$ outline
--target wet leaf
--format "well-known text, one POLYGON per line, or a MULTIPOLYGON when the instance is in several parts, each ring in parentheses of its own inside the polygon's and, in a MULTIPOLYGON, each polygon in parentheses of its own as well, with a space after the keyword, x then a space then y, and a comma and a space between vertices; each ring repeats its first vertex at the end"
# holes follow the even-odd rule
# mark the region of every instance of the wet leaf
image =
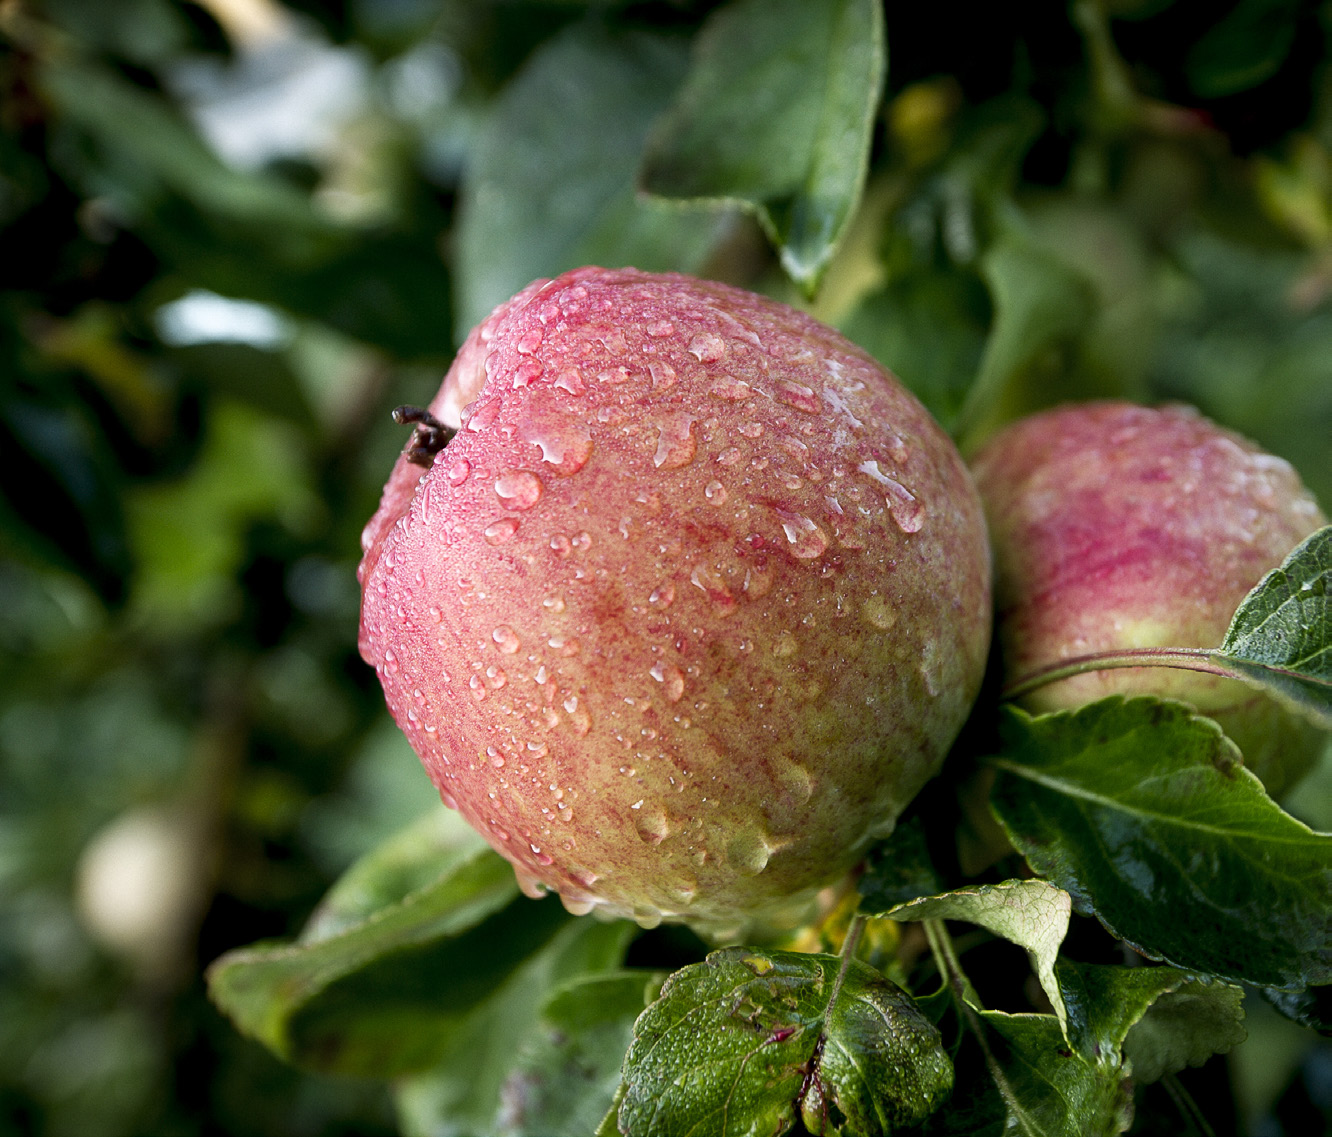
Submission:
POLYGON ((982 885, 915 900, 879 914, 895 920, 959 920, 980 925, 1025 949, 1043 989, 1050 1001, 1062 1026, 1068 1026, 1060 986, 1055 977, 1055 964, 1059 949, 1067 933, 1072 907, 1070 894, 1043 880, 1011 880, 994 885, 982 885))
POLYGON ((626 971, 580 977, 557 987, 543 1003, 537 1025, 522 1048, 516 1068, 510 1073, 502 1091, 498 1133, 502 1137, 581 1137, 594 1131, 605 1115, 619 1086, 623 1059, 631 1040, 634 1022, 658 991, 665 974, 640 971, 626 971))
POLYGON ((1327 594, 1332 581, 1332 526, 1325 526, 1305 540, 1252 590, 1237 610, 1221 647, 1210 657, 1246 681, 1265 690, 1326 729, 1332 730, 1332 598, 1327 594))
POLYGON ((852 959, 840 984, 841 959, 835 956, 730 949, 719 951, 669 977, 659 997, 639 1018, 624 1066, 625 1087, 618 1113, 618 1129, 631 1137, 703 1135, 714 1137, 783 1133, 800 1119, 811 1133, 884 1134, 925 1119, 940 1103, 952 1085, 952 1068, 935 1027, 922 1016, 908 995, 868 966, 852 959))
POLYGON ((1181 704, 1146 698, 1111 697, 1074 711, 1033 717, 1011 706, 1002 709, 1000 754, 985 760, 998 771, 991 804, 1010 839, 1037 872, 1070 892, 1079 911, 1094 913, 1109 929, 1148 955, 1194 971, 1267 986, 1296 987, 1332 979, 1332 836, 1316 833, 1281 810, 1242 765, 1238 751, 1214 723, 1181 704))
MULTIPOLYGON (((399 1081, 394 1089, 401 1127, 407 1137, 472 1137, 478 1134, 526 1132, 533 1137, 554 1137, 554 1128, 546 1129, 541 1118, 533 1118, 534 1127, 513 1129, 520 1119, 509 1111, 519 1103, 506 1095, 523 1068, 524 1047, 540 1043, 541 1016, 549 998, 568 983, 620 967, 627 944, 639 929, 625 921, 611 923, 566 917, 553 937, 506 976, 497 979, 476 1005, 439 1023, 437 1060, 429 1070, 399 1081)), ((580 1105, 563 1101, 572 1111, 564 1120, 591 1118, 586 1133, 609 1101, 609 1087, 604 1098, 596 1092, 580 1105)), ((588 1022, 596 1018, 596 1010, 589 1008, 588 1022)), ((627 1036, 618 1051, 622 1058, 627 1036)))
POLYGON ((969 1137, 998 1137, 1002 1134, 1019 1134, 1023 1137, 1111 1137, 1126 1130, 1133 1114, 1126 1073, 1114 1058, 1091 1062, 1067 1046, 1055 1016, 987 1011, 976 1013, 974 1028, 979 1031, 989 1077, 973 1083, 968 1094, 958 1094, 932 1123, 928 1132, 969 1137))
POLYGON ((838 246, 860 198, 866 172, 874 117, 884 82, 885 54, 882 9, 870 0, 735 0, 714 14, 700 31, 690 73, 673 106, 653 133, 644 160, 641 183, 652 194, 691 201, 738 203, 753 211, 779 250, 785 271, 811 294, 838 246))
POLYGON ((1189 1066, 1201 1065, 1210 1055, 1226 1052, 1245 1039, 1242 988, 1170 967, 1131 967, 1077 964, 1061 959, 1057 972, 1069 1012, 1069 1034, 1080 1053, 1091 1061, 1122 1052, 1129 1061, 1130 1071, 1136 1082, 1149 1083, 1189 1066))

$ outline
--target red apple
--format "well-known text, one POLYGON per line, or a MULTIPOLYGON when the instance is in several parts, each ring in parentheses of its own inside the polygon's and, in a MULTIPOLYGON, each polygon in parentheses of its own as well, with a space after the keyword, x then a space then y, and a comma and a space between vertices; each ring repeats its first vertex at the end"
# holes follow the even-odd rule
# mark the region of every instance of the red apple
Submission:
POLYGON ((805 899, 843 874, 938 769, 975 696, 986 656, 990 627, 989 562, 979 498, 950 440, 894 377, 839 334, 792 308, 733 288, 680 276, 586 268, 533 284, 499 308, 468 337, 429 410, 461 428, 447 444, 431 425, 398 462, 363 539, 361 654, 377 669, 390 707, 442 794, 512 863, 527 891, 555 888, 572 910, 632 916, 647 924, 674 917, 721 936, 805 899))
MULTIPOLYGON (((1062 407, 1015 423, 989 441, 971 464, 985 504, 995 551, 997 627, 1007 678, 1014 683, 1061 660, 1128 649, 1156 647, 1217 647, 1244 595, 1300 541, 1326 521, 1290 464, 1181 405, 1154 409, 1113 401, 1062 407)), ((1271 792, 1277 793, 1307 769, 1323 742, 1318 732, 1239 681, 1173 668, 1095 670, 1036 689, 1024 701, 1037 712, 1071 708, 1110 694, 1151 694, 1182 699, 1219 721, 1271 792)))

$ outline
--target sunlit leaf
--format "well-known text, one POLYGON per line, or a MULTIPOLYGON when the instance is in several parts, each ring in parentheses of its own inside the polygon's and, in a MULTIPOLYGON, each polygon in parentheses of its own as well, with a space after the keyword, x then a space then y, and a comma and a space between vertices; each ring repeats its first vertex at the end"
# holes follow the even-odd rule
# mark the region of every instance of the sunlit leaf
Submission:
POLYGON ((881 6, 866 0, 735 0, 714 14, 701 31, 689 75, 673 106, 652 136, 643 164, 642 183, 650 193, 685 200, 740 203, 753 211, 779 249, 787 273, 811 293, 834 254, 859 199, 866 172, 873 123, 886 69, 881 6))
POLYGON ((900 905, 880 914, 895 920, 960 920, 980 925, 1025 949, 1040 982, 1062 1026, 1068 1025, 1060 987, 1055 976, 1055 961, 1068 929, 1073 904, 1068 893, 1042 880, 1010 880, 999 884, 960 889, 900 905))

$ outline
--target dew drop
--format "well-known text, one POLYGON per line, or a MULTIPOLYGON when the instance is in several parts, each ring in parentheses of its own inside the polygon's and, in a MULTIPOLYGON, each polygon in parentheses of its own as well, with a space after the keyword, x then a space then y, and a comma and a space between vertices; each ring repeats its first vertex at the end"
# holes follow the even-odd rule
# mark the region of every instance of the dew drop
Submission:
POLYGON ((740 402, 748 399, 755 394, 754 390, 747 382, 728 376, 723 376, 714 381, 709 388, 709 395, 716 399, 729 402, 740 402))
POLYGON ((735 609, 737 602, 724 577, 720 572, 706 566, 697 566, 691 573, 690 582, 703 591, 719 610, 719 615, 726 615, 735 609))
POLYGON ((810 771, 802 764, 790 758, 778 758, 775 765, 775 772, 777 780, 782 789, 798 804, 802 804, 809 800, 812 795, 813 783, 810 771))
POLYGON ((500 400, 494 397, 483 404, 478 405, 477 400, 464 407, 461 413, 465 427, 468 431, 480 433, 488 429, 497 420, 500 410, 500 400))
POLYGON ((683 413, 665 415, 656 425, 659 432, 658 444, 653 461, 657 468, 674 469, 686 466, 693 461, 696 451, 696 441, 692 429, 695 420, 693 416, 683 413))
POLYGON ((716 461, 719 465, 728 466, 733 466, 740 462, 743 458, 743 451, 737 447, 730 447, 718 454, 716 461))
POLYGON ((870 597, 864 601, 861 607, 862 613, 869 624, 875 628, 882 631, 890 630, 897 623, 897 613, 895 609, 884 597, 875 595, 870 597))
POLYGON ((672 582, 664 582, 655 589, 649 597, 649 603, 655 607, 663 610, 669 607, 675 598, 675 588, 672 582))
POLYGON ((534 875, 521 868, 515 867, 515 876, 520 888, 524 895, 531 899, 542 899, 547 893, 547 886, 534 875))
POLYGON ((517 365, 513 373, 512 388, 516 390, 528 387, 544 374, 544 365, 535 358, 525 358, 517 365))
POLYGON ((528 471, 516 470, 501 474, 494 483, 494 490, 506 509, 527 510, 533 507, 541 497, 544 485, 536 475, 528 471))
POLYGON ((672 335, 674 331, 674 326, 671 321, 663 319, 652 322, 645 329, 648 335, 655 338, 662 338, 672 335))
POLYGON ((545 334, 540 326, 534 326, 524 333, 518 340, 516 344, 516 349, 519 354, 530 355, 541 345, 545 334))
POLYGON ((518 520, 511 518, 502 518, 486 526, 482 533, 487 544, 494 546, 502 544, 510 540, 519 528, 518 520))
POLYGON ((566 601, 562 595, 555 594, 542 599, 542 607, 554 613, 562 613, 566 607, 566 601))
POLYGON ((705 496, 711 505, 718 507, 723 505, 727 499, 727 491, 720 481, 713 480, 706 485, 704 491, 705 496))
POLYGON ((782 403, 808 414, 821 414, 822 408, 818 396, 814 390, 804 385, 787 380, 778 380, 774 385, 775 397, 782 403))
POLYGON ((662 920, 662 914, 660 910, 653 906, 644 905, 633 908, 633 918, 640 927, 646 930, 650 930, 659 926, 662 920))
POLYGON ((561 370, 554 381, 554 386, 572 395, 582 395, 585 391, 585 385, 577 369, 570 367, 561 370))
POLYGON ((474 675, 469 678, 469 687, 472 698, 478 703, 485 700, 487 693, 487 688, 479 675, 474 675))
POLYGON ((663 684, 664 693, 669 701, 673 703, 678 702, 684 693, 685 682, 683 674, 675 666, 658 662, 652 668, 649 673, 653 679, 663 684))
POLYGON ((634 817, 635 828, 640 838, 646 843, 654 845, 660 844, 670 832, 665 814, 659 807, 643 806, 636 811, 634 817))
POLYGON ((572 548, 572 543, 566 535, 560 534, 556 534, 550 538, 549 546, 561 559, 566 558, 571 554, 572 548))
POLYGON ((806 516, 778 511, 784 533, 790 546, 790 553, 800 559, 814 559, 822 555, 827 549, 830 542, 826 534, 816 522, 806 516))
POLYGON ((597 903, 594 899, 586 897, 579 897, 561 894, 561 902, 566 910, 573 916, 585 916, 593 911, 597 903))
POLYGON ((620 356, 625 354, 629 348, 625 335, 621 329, 615 328, 600 337, 603 344, 612 355, 620 356))
POLYGON ((740 424, 737 428, 738 432, 749 439, 756 439, 762 436, 765 428, 761 423, 755 422, 748 422, 740 424))
POLYGON ((766 841, 758 834, 752 831, 743 831, 732 837, 726 848, 727 861, 739 872, 744 875, 758 875, 766 868, 770 854, 770 849, 766 841))
POLYGON ((789 632, 783 631, 777 635, 773 642, 772 651, 773 656, 780 659, 785 659, 793 657, 799 648, 794 636, 789 632))
POLYGON ((520 639, 510 625, 500 625, 492 631, 491 638, 502 653, 513 654, 520 648, 520 639))
POLYGON ((471 471, 471 464, 467 459, 459 458, 448 466, 446 476, 449 486, 456 487, 465 482, 471 471))
POLYGON ((614 368, 606 369, 598 373, 597 380, 603 384, 615 386, 621 385, 628 381, 631 376, 629 370, 622 365, 614 368))
POLYGON ((726 345, 721 336, 711 332, 702 332, 695 335, 691 340, 688 350, 702 363, 714 362, 722 358, 726 353, 726 345))
POLYGON ((521 429, 518 437, 541 448, 543 460, 553 466, 560 473, 566 475, 575 473, 586 465, 593 448, 590 430, 582 424, 569 421, 547 420, 526 422, 521 429))
POLYGON ((663 390, 674 385, 677 377, 674 368, 669 364, 663 361, 652 361, 648 368, 652 383, 653 390, 663 390))

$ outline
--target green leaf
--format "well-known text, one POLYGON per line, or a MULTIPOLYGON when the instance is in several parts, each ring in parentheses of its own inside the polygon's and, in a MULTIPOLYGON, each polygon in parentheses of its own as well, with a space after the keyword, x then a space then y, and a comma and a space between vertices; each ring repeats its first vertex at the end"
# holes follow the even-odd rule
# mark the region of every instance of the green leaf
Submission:
POLYGON ((501 1093, 498 1137, 583 1137, 599 1125, 619 1088, 622 1061, 631 1041, 634 1022, 659 991, 665 973, 626 971, 579 977, 554 990, 542 1006, 539 1019, 501 1093))
POLYGON ((1332 729, 1332 599, 1327 595, 1332 578, 1332 526, 1325 526, 1306 539, 1250 592, 1236 612, 1223 643, 1210 657, 1244 680, 1264 690, 1303 713, 1325 729, 1332 729))
POLYGON ((1092 1061, 1123 1051, 1135 1081, 1149 1083, 1189 1066, 1198 1066, 1213 1054, 1225 1052, 1245 1039, 1242 988, 1169 967, 1131 967, 1075 964, 1061 959, 1057 973, 1069 1013, 1070 1035, 1079 1052, 1092 1061))
POLYGON ((940 1103, 952 1085, 952 1068, 935 1027, 923 1017, 907 994, 862 962, 830 956, 729 948, 671 975, 657 1000, 639 1018, 624 1066, 625 1090, 618 1113, 619 1131, 632 1137, 730 1137, 783 1133, 801 1119, 811 1133, 884 1134, 925 1119, 940 1103))
POLYGON ((449 1044, 445 1027, 488 997, 571 920, 555 900, 514 903, 518 890, 510 865, 486 847, 458 856, 446 852, 438 879, 355 922, 348 922, 355 906, 344 898, 316 922, 310 942, 258 945, 228 953, 210 968, 208 979, 212 998, 246 1032, 292 1063, 324 1071, 384 1077, 430 1066, 449 1044))
POLYGON ((886 54, 881 6, 871 0, 734 0, 711 16, 699 34, 692 67, 677 100, 652 135, 643 162, 641 184, 652 194, 691 201, 736 203, 752 210, 779 250, 786 273, 812 294, 846 231, 863 189, 875 113, 883 87, 886 54))
POLYGON ((1012 233, 997 240, 981 258, 980 268, 994 303, 994 321, 975 380, 957 419, 956 430, 966 443, 974 443, 1007 419, 1030 409, 1033 400, 1039 403, 1043 377, 1058 375, 1062 380, 1061 353, 1065 351, 1091 317, 1093 306, 1091 288, 1085 279, 1054 256, 1012 233))
POLYGON ((1242 764, 1237 750, 1214 723, 1181 704, 1146 698, 1111 697, 1074 711, 1033 717, 1011 706, 1002 708, 1000 754, 985 760, 998 771, 991 804, 1011 840, 1035 871, 1070 892, 1079 911, 1093 913, 1112 931, 1148 955, 1194 971, 1284 989, 1332 979, 1332 836, 1316 833, 1280 810, 1242 764))
POLYGON ((882 913, 896 905, 940 892, 944 885, 932 861, 927 843, 924 819, 914 813, 898 823, 890 837, 871 848, 866 860, 866 870, 856 883, 860 896, 859 911, 866 914, 882 913))
POLYGON ((1260 989, 1260 994, 1282 1015, 1327 1037, 1332 1037, 1332 986, 1324 985, 1289 991, 1267 988, 1260 989))
POLYGON ((1221 98, 1247 90, 1276 75, 1292 49, 1302 8, 1299 0, 1241 0, 1238 4, 1194 44, 1185 57, 1184 72, 1191 88, 1197 95, 1207 99, 1221 98))
POLYGON ((664 109, 688 66, 686 44, 678 37, 662 33, 611 32, 594 22, 577 24, 540 47, 499 98, 476 143, 466 179, 458 237, 459 339, 497 305, 534 280, 587 264, 632 265, 647 271, 694 271, 700 268, 727 218, 637 198, 634 184, 640 153, 653 119, 664 109))
POLYGON ((356 861, 323 897, 301 933, 300 942, 309 946, 342 933, 418 891, 436 884, 468 859, 477 856, 487 847, 484 839, 455 811, 439 805, 356 861))
POLYGON ((972 1080, 969 1094, 958 1093, 932 1125, 929 1132, 970 1137, 997 1137, 1001 1134, 1019 1134, 1023 1137, 1111 1137, 1126 1130, 1133 1114, 1126 1074, 1114 1059, 1092 1062, 1067 1047, 1058 1021, 1051 1015, 976 1012, 973 1028, 978 1031, 990 1078, 972 1080))
MULTIPOLYGON (((524 1048, 538 1034, 540 1015, 552 991, 573 980, 619 968, 628 942, 639 929, 625 921, 605 923, 589 918, 566 918, 550 942, 487 992, 485 998, 467 1012, 446 1020, 440 1027, 441 1046, 436 1064, 428 1072, 399 1081, 394 1090, 401 1128, 410 1137, 474 1137, 478 1134, 494 1134, 506 1123, 505 1087, 520 1067, 524 1048)), ((587 1105, 588 1113, 599 1116, 610 1096, 595 1096, 587 1105)), ((554 1137, 545 1128, 527 1131, 534 1137, 554 1137)))
POLYGON ((1024 948, 1061 1025, 1067 1028, 1067 1018, 1060 986, 1055 977, 1055 964, 1059 949, 1067 933, 1072 907, 1071 896, 1066 892, 1042 880, 1011 880, 999 884, 960 889, 900 905, 881 914, 891 919, 906 921, 936 920, 959 920, 977 924, 1024 948))

